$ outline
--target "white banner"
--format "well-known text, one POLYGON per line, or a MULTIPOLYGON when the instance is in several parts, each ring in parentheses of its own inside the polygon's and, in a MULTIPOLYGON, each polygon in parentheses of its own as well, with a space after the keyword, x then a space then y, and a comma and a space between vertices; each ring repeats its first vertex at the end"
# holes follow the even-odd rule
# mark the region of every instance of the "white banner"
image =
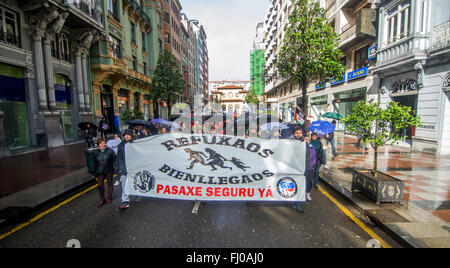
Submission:
POLYGON ((129 195, 169 199, 211 201, 306 201, 305 191, 306 183, 304 175, 305 165, 305 144, 294 140, 269 140, 218 135, 165 134, 137 141, 131 144, 127 144, 125 150, 128 175, 125 192, 129 195))

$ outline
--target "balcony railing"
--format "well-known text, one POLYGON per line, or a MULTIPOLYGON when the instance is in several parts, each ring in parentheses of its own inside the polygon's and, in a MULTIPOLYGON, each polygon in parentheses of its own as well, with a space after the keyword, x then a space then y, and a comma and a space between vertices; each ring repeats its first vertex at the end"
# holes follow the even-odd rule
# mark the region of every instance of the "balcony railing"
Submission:
POLYGON ((9 33, 3 32, 0 31, 0 42, 9 44, 14 46, 19 47, 20 43, 19 41, 19 37, 9 33))
POLYGON ((96 24, 102 25, 102 9, 99 0, 64 0, 65 5, 70 7, 75 8, 80 11, 87 16, 91 18, 95 21, 98 23, 96 24))
POLYGON ((448 21, 444 23, 434 27, 433 30, 433 40, 432 47, 433 49, 437 49, 445 47, 450 46, 450 21, 448 21))

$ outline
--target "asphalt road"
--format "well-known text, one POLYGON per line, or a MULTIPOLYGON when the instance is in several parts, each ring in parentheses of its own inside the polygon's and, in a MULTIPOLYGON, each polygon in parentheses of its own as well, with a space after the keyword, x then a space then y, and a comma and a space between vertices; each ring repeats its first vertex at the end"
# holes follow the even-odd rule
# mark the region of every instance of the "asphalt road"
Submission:
MULTIPOLYGON (((0 248, 48 248, 65 248, 69 240, 77 238, 82 248, 244 248, 364 248, 372 237, 347 217, 340 209, 318 190, 313 189, 313 201, 307 202, 304 214, 300 214, 287 204, 278 205, 254 203, 201 203, 197 216, 191 213, 195 202, 148 199, 133 202, 128 210, 123 211, 118 208, 120 203, 120 187, 115 187, 113 204, 97 208, 98 195, 96 189, 86 193, 46 215, 36 221, 0 240, 0 248)), ((367 225, 392 247, 400 247, 396 243, 376 227, 367 225)), ((0 235, 9 231, 10 229, 0 230, 0 235)), ((361 219, 354 210, 354 215, 361 219)))

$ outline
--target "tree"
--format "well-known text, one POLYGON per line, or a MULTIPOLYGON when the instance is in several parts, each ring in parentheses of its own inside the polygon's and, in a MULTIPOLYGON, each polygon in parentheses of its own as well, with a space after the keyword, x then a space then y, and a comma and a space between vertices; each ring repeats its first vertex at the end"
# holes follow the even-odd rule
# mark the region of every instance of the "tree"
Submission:
POLYGON ((303 114, 307 115, 306 102, 308 84, 318 81, 323 82, 327 82, 336 77, 342 77, 345 73, 345 69, 341 62, 343 55, 339 48, 338 37, 327 20, 325 10, 320 7, 318 1, 308 0, 299 0, 294 3, 295 7, 292 13, 289 17, 289 23, 287 27, 286 33, 276 65, 279 73, 283 79, 289 80, 300 86, 302 92, 303 108, 303 114))
POLYGON ((256 94, 255 90, 252 88, 251 88, 245 98, 245 102, 248 103, 252 104, 259 105, 260 102, 257 95, 256 94))
POLYGON ((403 138, 401 131, 405 128, 413 126, 416 127, 422 124, 419 117, 412 116, 411 107, 401 105, 395 102, 390 102, 384 110, 379 103, 368 104, 364 101, 360 101, 357 105, 352 108, 351 112, 343 121, 348 131, 353 134, 361 138, 364 143, 368 143, 373 147, 375 155, 374 159, 373 172, 374 177, 377 177, 378 161, 378 149, 389 142, 393 143, 398 142, 403 138))
MULTIPOLYGON (((152 88, 150 96, 154 104, 157 104, 159 100, 167 102, 168 108, 168 113, 170 118, 171 114, 172 104, 178 100, 178 98, 182 93, 185 86, 185 82, 181 74, 180 69, 175 58, 171 52, 165 50, 160 57, 156 68, 154 74, 152 84, 152 88)), ((159 118, 159 114, 157 109, 157 105, 154 106, 155 112, 155 116, 159 118)))

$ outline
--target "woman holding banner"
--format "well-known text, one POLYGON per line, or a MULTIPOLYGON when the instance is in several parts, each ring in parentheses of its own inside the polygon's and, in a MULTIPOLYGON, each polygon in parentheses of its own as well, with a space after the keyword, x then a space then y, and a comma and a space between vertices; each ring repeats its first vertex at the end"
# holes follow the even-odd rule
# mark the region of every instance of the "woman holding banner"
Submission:
POLYGON ((105 201, 103 184, 106 178, 108 186, 108 191, 107 204, 111 204, 111 200, 114 186, 113 185, 113 176, 114 170, 115 154, 112 149, 107 148, 105 139, 98 139, 97 144, 99 149, 94 152, 94 165, 93 172, 97 179, 99 196, 100 196, 100 200, 97 206, 100 207, 104 205, 105 201))

